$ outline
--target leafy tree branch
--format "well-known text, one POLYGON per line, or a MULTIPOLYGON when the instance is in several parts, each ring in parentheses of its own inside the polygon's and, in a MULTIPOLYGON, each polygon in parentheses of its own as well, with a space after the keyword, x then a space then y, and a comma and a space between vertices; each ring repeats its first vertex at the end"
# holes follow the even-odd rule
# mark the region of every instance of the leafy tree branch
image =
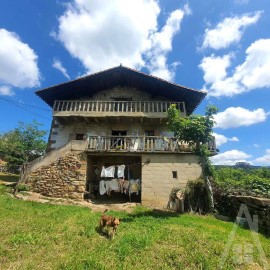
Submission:
POLYGON ((213 172, 210 159, 209 160, 210 152, 208 149, 208 143, 213 140, 213 136, 214 116, 218 111, 217 107, 213 106, 207 106, 206 110, 205 115, 193 115, 182 117, 179 111, 177 110, 174 104, 169 107, 168 113, 168 125, 170 130, 174 132, 176 137, 181 141, 188 142, 193 148, 196 155, 200 158, 200 162, 202 169, 202 174, 205 181, 205 185, 208 193, 210 208, 212 211, 214 208, 213 197, 209 177, 213 175, 213 172))
POLYGON ((47 131, 39 129, 41 125, 36 121, 31 122, 33 123, 26 124, 20 121, 15 129, 2 134, 0 134, 0 158, 7 162, 8 162, 8 167, 16 166, 20 166, 25 162, 29 162, 44 154, 46 147, 45 136, 47 133, 47 131))

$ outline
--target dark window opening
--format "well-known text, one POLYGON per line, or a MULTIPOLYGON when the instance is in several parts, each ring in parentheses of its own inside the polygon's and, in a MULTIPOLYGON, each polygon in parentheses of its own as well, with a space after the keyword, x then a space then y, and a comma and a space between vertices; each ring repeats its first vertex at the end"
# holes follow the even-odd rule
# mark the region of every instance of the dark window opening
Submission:
POLYGON ((112 136, 126 136, 127 135, 127 131, 118 131, 112 130, 112 136))
POLYGON ((154 131, 148 130, 146 131, 145 132, 145 136, 154 136, 154 131))
POLYGON ((178 178, 177 173, 177 171, 172 171, 173 177, 175 179, 177 179, 178 178))
POLYGON ((76 140, 84 140, 84 134, 76 134, 76 140))
POLYGON ((118 148, 123 149, 124 147, 124 140, 123 136, 127 136, 127 131, 116 131, 112 130, 112 135, 113 137, 111 141, 111 148, 118 148))

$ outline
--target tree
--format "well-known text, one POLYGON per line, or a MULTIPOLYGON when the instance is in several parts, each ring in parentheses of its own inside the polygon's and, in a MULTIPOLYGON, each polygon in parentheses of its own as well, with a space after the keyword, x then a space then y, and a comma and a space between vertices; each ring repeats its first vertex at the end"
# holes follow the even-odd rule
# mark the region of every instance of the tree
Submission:
POLYGON ((213 138, 213 127, 215 123, 214 120, 214 116, 219 110, 214 106, 208 106, 206 109, 205 116, 199 115, 192 115, 185 117, 181 117, 179 111, 177 110, 175 105, 171 105, 168 111, 168 125, 171 130, 174 131, 175 135, 179 140, 187 142, 194 146, 194 151, 200 159, 200 163, 202 168, 202 172, 208 194, 210 210, 214 211, 214 205, 211 185, 208 177, 213 175, 213 171, 209 157, 210 156, 210 152, 207 145, 213 138))
POLYGON ((26 124, 20 121, 15 129, 2 134, 0 134, 0 158, 8 162, 8 168, 19 166, 26 162, 30 162, 45 153, 46 146, 45 137, 48 131, 41 130, 38 128, 42 125, 36 121, 31 122, 33 123, 26 124))

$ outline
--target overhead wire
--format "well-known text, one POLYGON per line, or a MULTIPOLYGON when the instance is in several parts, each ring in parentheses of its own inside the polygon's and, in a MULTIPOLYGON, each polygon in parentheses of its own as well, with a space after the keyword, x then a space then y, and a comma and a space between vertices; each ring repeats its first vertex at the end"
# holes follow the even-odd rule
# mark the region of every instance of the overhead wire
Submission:
POLYGON ((31 107, 42 110, 50 112, 50 110, 42 108, 28 104, 22 103, 23 102, 14 101, 7 99, 6 99, 2 97, 0 97, 0 99, 4 100, 8 102, 15 103, 25 106, 31 107))
POLYGON ((38 116, 44 119, 49 120, 50 120, 50 119, 41 115, 37 113, 27 109, 21 106, 19 106, 21 105, 24 105, 36 108, 36 109, 40 109, 44 110, 49 111, 49 110, 44 109, 34 106, 26 104, 23 104, 19 102, 13 101, 0 97, 0 99, 5 101, 9 102, 15 106, 16 106, 26 111, 30 112, 30 113, 38 116), (18 104, 19 104, 21 104, 19 105, 18 104))

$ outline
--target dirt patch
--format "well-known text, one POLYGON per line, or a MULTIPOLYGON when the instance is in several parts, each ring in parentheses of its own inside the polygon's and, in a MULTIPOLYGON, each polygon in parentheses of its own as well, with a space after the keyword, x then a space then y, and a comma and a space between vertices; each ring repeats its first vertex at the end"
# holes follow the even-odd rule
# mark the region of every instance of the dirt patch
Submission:
POLYGON ((122 203, 116 204, 118 203, 110 204, 95 204, 94 202, 83 200, 74 200, 61 198, 47 197, 42 195, 38 193, 30 192, 21 192, 14 195, 15 198, 20 199, 27 201, 33 201, 43 203, 53 204, 60 205, 75 205, 79 206, 88 207, 95 212, 102 212, 107 209, 111 210, 120 211, 125 211, 129 213, 131 213, 132 212, 134 207, 140 204, 138 203, 131 203, 133 202, 122 203))

